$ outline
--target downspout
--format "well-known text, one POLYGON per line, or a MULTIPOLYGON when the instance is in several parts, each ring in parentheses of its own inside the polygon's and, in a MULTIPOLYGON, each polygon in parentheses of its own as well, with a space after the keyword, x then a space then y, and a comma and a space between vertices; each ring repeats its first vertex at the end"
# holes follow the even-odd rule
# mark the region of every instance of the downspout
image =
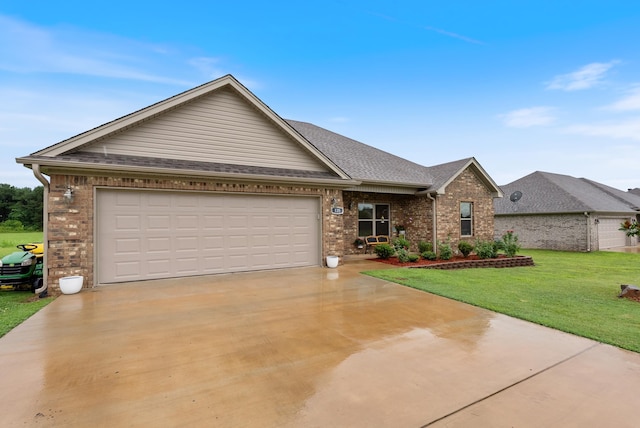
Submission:
POLYGON ((37 180, 42 183, 44 188, 43 197, 43 244, 44 248, 43 263, 43 282, 41 287, 35 290, 35 294, 39 294, 47 290, 48 276, 48 255, 49 251, 48 246, 48 204, 50 184, 41 173, 39 164, 32 164, 32 170, 37 180))
POLYGON ((586 216, 587 234, 587 252, 591 252, 591 234, 592 230, 591 226, 590 215, 588 212, 584 212, 585 218, 586 216))
POLYGON ((433 251, 437 253, 437 225, 436 202, 436 198, 431 195, 432 194, 427 193, 427 197, 432 201, 432 237, 433 251))

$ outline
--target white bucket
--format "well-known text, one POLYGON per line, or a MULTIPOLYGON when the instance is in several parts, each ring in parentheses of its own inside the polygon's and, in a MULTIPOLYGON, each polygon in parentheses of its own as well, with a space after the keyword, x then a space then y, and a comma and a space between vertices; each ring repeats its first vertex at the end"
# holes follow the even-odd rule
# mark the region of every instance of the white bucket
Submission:
POLYGON ((63 294, 74 294, 79 292, 82 288, 84 279, 83 276, 71 276, 67 277, 60 278, 59 283, 60 289, 63 294))
POLYGON ((339 261, 339 257, 337 256, 327 256, 326 259, 327 267, 330 268, 336 268, 338 265, 339 261))

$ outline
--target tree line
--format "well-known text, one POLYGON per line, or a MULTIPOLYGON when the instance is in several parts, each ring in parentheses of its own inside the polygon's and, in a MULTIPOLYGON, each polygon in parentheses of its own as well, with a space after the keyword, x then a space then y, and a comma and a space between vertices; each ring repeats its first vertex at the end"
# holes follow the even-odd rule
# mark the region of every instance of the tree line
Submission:
POLYGON ((40 186, 33 188, 17 188, 8 184, 0 184, 0 232, 41 231, 43 227, 43 196, 44 188, 40 186))

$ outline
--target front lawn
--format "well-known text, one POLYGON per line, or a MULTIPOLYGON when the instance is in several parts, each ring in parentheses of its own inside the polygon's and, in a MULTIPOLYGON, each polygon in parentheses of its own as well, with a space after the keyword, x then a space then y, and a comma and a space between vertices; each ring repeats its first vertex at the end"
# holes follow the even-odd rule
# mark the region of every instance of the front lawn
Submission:
POLYGON ((630 350, 640 353, 640 303, 617 297, 621 284, 640 285, 640 254, 617 253, 611 252, 578 253, 535 250, 524 250, 522 254, 532 256, 537 266, 505 269, 467 269, 451 271, 407 268, 370 271, 366 274, 488 309, 498 312, 630 350))

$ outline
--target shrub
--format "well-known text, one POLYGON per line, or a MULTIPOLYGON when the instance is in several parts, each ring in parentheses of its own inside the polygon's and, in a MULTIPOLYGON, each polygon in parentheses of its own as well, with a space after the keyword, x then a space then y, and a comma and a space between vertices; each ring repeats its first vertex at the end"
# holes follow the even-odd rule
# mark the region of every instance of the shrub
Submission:
POLYGON ((436 260, 437 258, 437 256, 435 252, 431 251, 426 251, 421 253, 422 258, 428 260, 436 260))
POLYGON ((405 238, 401 236, 401 237, 396 238, 393 242, 394 248, 395 246, 396 251, 400 251, 398 250, 403 249, 409 250, 410 242, 405 238))
POLYGON ((420 241, 418 245, 419 252, 422 254, 423 253, 427 251, 433 251, 433 244, 430 242, 420 241))
POLYGON ((440 259, 444 260, 448 260, 452 258, 453 252, 451 245, 447 242, 442 242, 438 244, 439 255, 440 259))
POLYGON ((377 256, 382 259, 388 259, 392 256, 394 255, 395 251, 393 247, 392 247, 388 244, 380 244, 375 246, 374 250, 377 256))
POLYGON ((475 246, 475 252, 478 256, 481 259, 496 258, 498 250, 496 243, 491 241, 485 241, 477 240, 475 246))
POLYGON ((418 261, 420 257, 416 254, 410 254, 409 257, 409 262, 410 262, 414 263, 418 261))
POLYGON ((0 232, 23 232, 25 228, 24 227, 23 223, 18 220, 16 220, 10 219, 12 220, 7 220, 1 223, 0 224, 0 232))
POLYGON ((405 263, 409 261, 409 255, 408 251, 404 248, 401 248, 397 250, 397 253, 398 261, 402 263, 405 263))
POLYGON ((507 257, 514 257, 521 247, 518 243, 518 236, 514 234, 512 230, 508 230, 502 237, 502 248, 505 253, 507 257))
POLYGON ((462 253, 465 258, 472 252, 474 248, 473 245, 466 241, 460 241, 458 245, 458 250, 462 253))

